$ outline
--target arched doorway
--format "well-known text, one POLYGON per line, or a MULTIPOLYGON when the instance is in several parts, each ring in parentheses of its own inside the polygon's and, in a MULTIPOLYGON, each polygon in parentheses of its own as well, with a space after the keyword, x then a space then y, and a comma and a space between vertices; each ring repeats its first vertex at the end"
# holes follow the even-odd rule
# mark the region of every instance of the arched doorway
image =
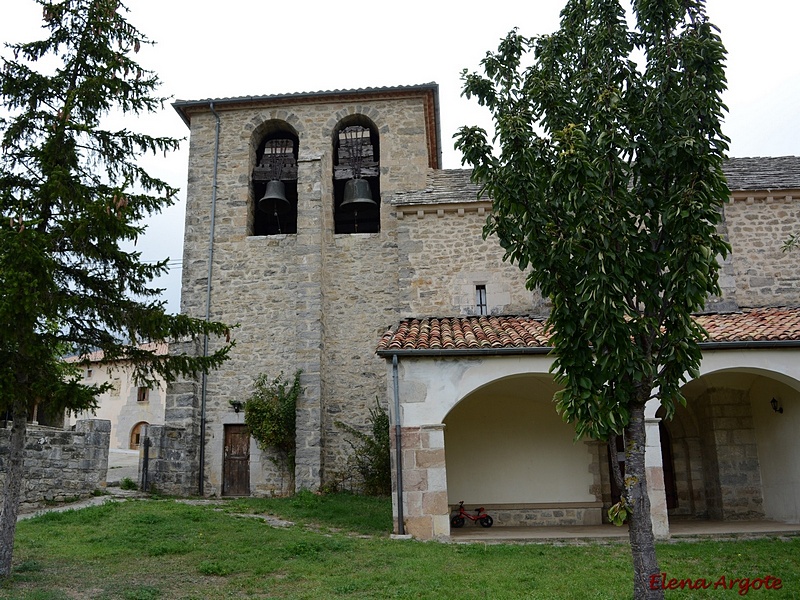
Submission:
POLYGON ((141 437, 143 433, 143 428, 150 424, 147 422, 143 421, 138 423, 131 429, 130 438, 129 448, 132 450, 138 450, 140 446, 141 441, 141 437))

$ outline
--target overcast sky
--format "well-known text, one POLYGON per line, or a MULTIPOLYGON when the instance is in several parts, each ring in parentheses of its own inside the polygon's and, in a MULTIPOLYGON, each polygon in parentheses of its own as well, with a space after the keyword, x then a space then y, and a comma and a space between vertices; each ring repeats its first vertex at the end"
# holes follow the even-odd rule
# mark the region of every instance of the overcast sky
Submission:
MULTIPOLYGON (((558 15, 566 0, 495 0, 491 1, 409 0, 402 2, 333 2, 329 0, 228 0, 214 4, 191 0, 128 0, 129 20, 158 45, 141 50, 137 58, 142 66, 156 71, 162 80, 161 94, 184 100, 428 83, 439 83, 444 168, 457 168, 462 165, 450 138, 461 124, 488 126, 488 117, 476 103, 460 97, 460 74, 464 67, 474 71, 487 50, 495 50, 499 39, 515 26, 525 35, 550 33, 558 28, 558 15)), ((800 121, 797 114, 800 95, 800 70, 796 31, 800 16, 800 3, 795 0, 707 0, 707 15, 719 27, 728 52, 727 71, 729 89, 724 98, 729 110, 724 132, 732 139, 729 155, 734 157, 800 155, 800 121)), ((138 242, 144 260, 171 258, 172 273, 162 281, 171 312, 179 311, 184 202, 189 143, 184 142, 180 152, 146 161, 147 169, 181 189, 180 202, 152 220, 146 237, 138 242)), ((41 10, 32 0, 4 0, 3 17, 0 21, 0 41, 30 41, 40 38, 41 10)), ((161 112, 139 120, 136 129, 153 135, 188 136, 188 129, 169 105, 161 112)))

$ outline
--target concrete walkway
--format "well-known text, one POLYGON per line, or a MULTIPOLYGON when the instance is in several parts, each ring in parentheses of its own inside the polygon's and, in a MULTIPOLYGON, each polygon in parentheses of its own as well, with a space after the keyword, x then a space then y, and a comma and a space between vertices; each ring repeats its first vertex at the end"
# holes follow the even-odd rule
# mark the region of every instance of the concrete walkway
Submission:
MULTIPOLYGON (((592 542, 628 542, 628 526, 619 527, 612 525, 544 527, 499 527, 485 528, 468 524, 461 529, 451 529, 451 541, 461 543, 472 542, 495 543, 546 543, 550 544, 592 542)), ((687 541, 705 539, 750 539, 762 537, 787 536, 800 536, 800 524, 790 524, 764 520, 756 521, 712 521, 676 520, 670 523, 670 540, 675 541, 687 541)))

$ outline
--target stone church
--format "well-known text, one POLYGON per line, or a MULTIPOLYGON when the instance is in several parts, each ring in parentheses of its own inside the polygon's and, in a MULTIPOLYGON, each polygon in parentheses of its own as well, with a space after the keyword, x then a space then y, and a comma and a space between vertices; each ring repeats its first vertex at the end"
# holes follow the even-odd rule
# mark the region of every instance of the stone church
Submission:
MULTIPOLYGON (((537 293, 524 289, 524 273, 504 261, 497 241, 481 237, 490 204, 470 181, 468 170, 442 170, 439 116, 437 84, 174 102, 174 107, 191 132, 181 306, 183 314, 235 324, 233 356, 220 370, 169 386, 164 425, 149 427, 149 478, 162 492, 210 495, 266 495, 286 493, 288 481, 248 435, 237 404, 251 395, 255 376, 301 373, 303 392, 297 408, 296 487, 316 490, 341 476, 351 447, 337 421, 363 427, 376 400, 390 409, 392 424, 399 424, 400 453, 393 453, 395 527, 422 539, 449 537, 449 509, 460 501, 490 507, 497 525, 600 524, 615 496, 607 446, 590 441, 574 442, 574 430, 559 419, 551 400, 555 391, 543 322, 549 306, 537 293)), ((722 294, 699 319, 710 333, 700 375, 684 387, 689 404, 666 423, 655 406, 649 408, 647 461, 656 533, 667 537, 671 518, 740 519, 764 518, 792 522, 800 521, 800 313, 800 257, 780 251, 783 240, 800 229, 800 157, 731 159, 725 167, 731 191, 722 226, 734 250, 723 265, 722 294)), ((203 353, 203 341, 179 344, 177 349, 203 353)))

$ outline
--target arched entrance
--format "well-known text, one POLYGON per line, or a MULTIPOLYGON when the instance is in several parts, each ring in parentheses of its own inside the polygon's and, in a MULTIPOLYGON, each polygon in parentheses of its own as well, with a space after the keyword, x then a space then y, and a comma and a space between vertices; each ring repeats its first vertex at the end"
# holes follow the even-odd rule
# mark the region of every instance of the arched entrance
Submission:
POLYGON ((145 426, 149 425, 149 423, 145 421, 141 421, 135 425, 131 430, 130 436, 129 449, 134 450, 138 450, 140 446, 142 433, 145 426))
POLYGON ((568 525, 597 524, 601 522, 602 509, 600 460, 602 444, 574 442, 574 428, 562 420, 556 412, 552 398, 558 387, 549 374, 527 374, 507 377, 488 383, 463 398, 446 416, 444 432, 448 502, 452 507, 462 500, 468 505, 483 505, 490 509, 497 525, 568 525))
POLYGON ((708 373, 684 385, 687 407, 679 406, 673 419, 664 422, 670 441, 677 500, 677 505, 668 507, 670 517, 706 518, 715 520, 766 519, 796 523, 800 520, 800 445, 796 433, 800 427, 800 386, 795 387, 784 377, 764 369, 732 368, 708 373), (771 401, 774 397, 776 407, 784 408, 784 413, 773 410, 771 401))

